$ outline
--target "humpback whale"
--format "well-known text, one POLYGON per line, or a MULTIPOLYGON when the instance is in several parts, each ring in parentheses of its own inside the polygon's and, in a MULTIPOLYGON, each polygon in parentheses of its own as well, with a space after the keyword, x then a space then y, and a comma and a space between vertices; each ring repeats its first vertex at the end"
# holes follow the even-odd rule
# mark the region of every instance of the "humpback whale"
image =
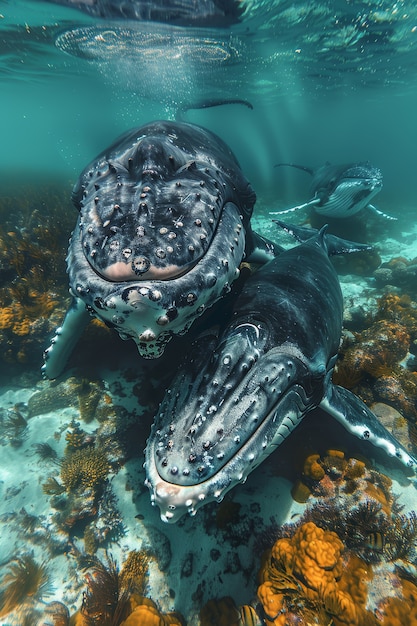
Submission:
POLYGON ((306 166, 289 163, 279 163, 274 167, 287 166, 294 167, 310 173, 313 177, 310 188, 311 199, 304 203, 279 212, 271 212, 271 215, 283 215, 301 209, 311 207, 319 214, 331 218, 348 218, 366 208, 387 219, 393 220, 397 219, 382 212, 370 203, 375 196, 382 188, 382 173, 380 169, 367 162, 360 162, 337 165, 327 163, 315 170, 306 166))
POLYGON ((195 320, 229 291, 239 272, 240 261, 249 256, 263 263, 275 254, 276 246, 252 231, 250 221, 256 196, 230 148, 215 134, 197 125, 171 121, 155 121, 127 132, 89 164, 81 174, 73 190, 73 200, 79 214, 69 245, 67 264, 72 303, 63 323, 44 354, 43 373, 51 379, 58 376, 91 316, 95 316, 117 331, 122 339, 133 339, 141 356, 148 358, 160 357, 172 336, 184 334, 195 320))
POLYGON ((406 467, 415 466, 416 461, 379 422, 367 406, 353 393, 331 382, 341 337, 343 313, 343 300, 339 280, 328 255, 358 250, 363 247, 327 234, 324 228, 312 236, 313 230, 278 223, 304 242, 284 252, 263 266, 248 279, 236 301, 230 319, 219 334, 215 329, 204 332, 196 339, 166 394, 154 422, 145 452, 146 483, 150 490, 152 503, 159 507, 162 521, 175 522, 187 513, 192 515, 208 501, 220 501, 229 490, 244 480, 265 459, 279 447, 282 442, 313 409, 319 407, 341 422, 349 432, 381 448, 389 455, 397 457, 406 467))

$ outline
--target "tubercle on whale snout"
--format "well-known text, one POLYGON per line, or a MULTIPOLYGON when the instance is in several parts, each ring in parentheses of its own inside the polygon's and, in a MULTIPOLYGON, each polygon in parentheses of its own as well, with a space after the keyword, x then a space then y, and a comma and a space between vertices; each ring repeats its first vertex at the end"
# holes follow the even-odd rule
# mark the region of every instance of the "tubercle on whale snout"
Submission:
POLYGON ((245 254, 245 242, 246 234, 239 208, 231 203, 227 203, 224 208, 214 237, 211 245, 201 260, 185 274, 170 281, 113 282, 105 280, 92 270, 82 251, 81 241, 76 238, 70 246, 68 256, 69 280, 73 296, 82 300, 92 314, 117 330, 122 339, 134 339, 140 354, 146 358, 156 358, 162 354, 166 344, 173 335, 185 332, 196 318, 201 315, 230 289, 230 285, 239 276, 239 266, 245 254))
POLYGON ((216 230, 224 205, 233 195, 229 188, 223 190, 216 179, 216 172, 213 167, 200 164, 182 174, 153 182, 115 174, 105 181, 87 186, 81 203, 78 235, 82 241, 82 250, 92 268, 105 279, 117 282, 140 280, 170 280, 184 273, 204 256, 216 234, 216 230))

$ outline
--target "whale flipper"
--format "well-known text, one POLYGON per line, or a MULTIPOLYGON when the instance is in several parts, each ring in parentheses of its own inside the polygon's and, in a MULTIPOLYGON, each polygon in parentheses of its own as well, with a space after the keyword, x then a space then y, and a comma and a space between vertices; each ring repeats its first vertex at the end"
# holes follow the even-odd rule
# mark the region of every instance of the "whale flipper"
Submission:
POLYGON ((416 468, 416 461, 385 427, 381 424, 371 410, 360 399, 347 389, 337 385, 328 384, 325 394, 319 406, 337 420, 351 433, 360 439, 368 441, 377 447, 381 448, 390 456, 395 457, 401 461, 405 467, 416 468))
POLYGON ((55 379, 62 373, 70 356, 84 329, 91 319, 90 315, 86 309, 85 304, 80 298, 74 298, 70 307, 67 312, 62 326, 57 329, 49 347, 44 352, 44 363, 41 369, 43 375, 50 379, 55 379))

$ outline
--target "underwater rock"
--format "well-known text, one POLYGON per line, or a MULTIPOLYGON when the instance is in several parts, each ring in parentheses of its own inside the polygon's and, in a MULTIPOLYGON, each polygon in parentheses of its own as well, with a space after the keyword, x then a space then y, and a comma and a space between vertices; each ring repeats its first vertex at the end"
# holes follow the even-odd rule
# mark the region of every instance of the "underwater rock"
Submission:
POLYGON ((393 407, 387 404, 380 402, 376 402, 370 407, 381 423, 401 442, 403 446, 411 450, 409 431, 409 422, 393 407))
MULTIPOLYGON (((370 250, 368 251, 361 251, 346 255, 341 255, 332 259, 332 261, 339 275, 350 274, 364 276, 372 276, 381 264, 381 258, 376 250, 370 250)), ((354 235, 353 240, 357 240, 354 235)), ((345 233, 341 236, 346 237, 345 233)))
POLYGON ((82 379, 75 377, 70 377, 65 380, 54 383, 46 383, 44 389, 32 395, 28 402, 29 418, 34 416, 68 407, 74 407, 80 409, 80 418, 86 423, 90 422, 93 418, 97 418, 99 413, 99 404, 102 403, 105 407, 108 403, 107 397, 104 391, 103 381, 82 379))
MULTIPOLYGON (((378 301, 378 309, 371 324, 360 332, 344 334, 343 342, 335 368, 333 379, 335 383, 352 390, 369 404, 378 402, 390 405, 397 410, 412 423, 417 422, 417 373, 413 371, 415 360, 412 355, 417 345, 417 305, 409 296, 387 293, 378 301)), ((410 439, 405 446, 410 450, 410 439)))
POLYGON ((386 293, 380 300, 376 319, 385 319, 403 325, 407 330, 410 335, 409 353, 417 355, 417 302, 407 294, 399 295, 392 293, 386 293))
POLYGON ((382 264, 379 268, 374 271, 373 275, 378 287, 382 287, 388 285, 393 285, 408 293, 417 294, 417 258, 410 260, 408 260, 402 257, 396 257, 387 262, 382 264))
POLYGON ((193 572, 193 565, 194 555, 192 552, 188 552, 190 553, 187 553, 182 563, 180 577, 183 578, 187 578, 191 576, 193 572))
POLYGON ((401 372, 397 375, 385 376, 380 376, 375 382, 373 387, 375 400, 391 405, 399 411, 403 416, 407 416, 412 421, 417 421, 417 377, 416 373, 411 373, 408 377, 406 372, 402 373, 401 372))

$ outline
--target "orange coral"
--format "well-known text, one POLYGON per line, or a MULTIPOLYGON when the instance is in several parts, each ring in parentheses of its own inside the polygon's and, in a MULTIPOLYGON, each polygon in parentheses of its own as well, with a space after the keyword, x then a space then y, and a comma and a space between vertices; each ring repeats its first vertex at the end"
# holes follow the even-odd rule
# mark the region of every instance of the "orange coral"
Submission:
POLYGON ((320 458, 320 454, 312 454, 307 457, 304 464, 303 473, 306 476, 310 477, 314 480, 321 480, 323 477, 325 472, 322 466, 319 462, 320 458))
POLYGON ((345 566, 345 571, 339 582, 339 588, 349 594, 353 599, 357 605, 365 606, 367 601, 368 585, 373 576, 373 573, 371 565, 367 564, 361 559, 358 556, 351 554, 347 563, 345 566))
POLYGON ((314 616, 314 623, 333 623, 337 626, 358 626, 364 624, 363 619, 370 616, 365 608, 367 597, 367 584, 372 575, 370 568, 357 557, 351 557, 346 565, 342 559, 344 545, 336 533, 319 528, 312 522, 307 522, 298 528, 292 538, 283 538, 276 541, 260 573, 261 584, 257 593, 266 615, 266 626, 284 626, 299 618, 308 621, 314 616))
POLYGON ((365 472, 366 466, 364 462, 360 460, 353 458, 349 458, 347 464, 345 471, 345 477, 348 479, 355 479, 359 478, 363 476, 365 472))
POLYGON ((127 619, 121 622, 120 626, 182 626, 183 623, 179 615, 173 612, 164 614, 158 610, 155 603, 149 599, 144 598, 145 602, 137 605, 127 618, 127 619))
MULTIPOLYGON (((293 570, 296 575, 305 581, 308 587, 312 589, 318 590, 323 583, 329 583, 336 579, 340 578, 342 567, 340 556, 344 548, 343 544, 338 537, 336 533, 318 528, 313 522, 308 522, 300 527, 292 539, 293 566, 293 570)), ((273 548, 273 558, 277 552, 273 548)))

